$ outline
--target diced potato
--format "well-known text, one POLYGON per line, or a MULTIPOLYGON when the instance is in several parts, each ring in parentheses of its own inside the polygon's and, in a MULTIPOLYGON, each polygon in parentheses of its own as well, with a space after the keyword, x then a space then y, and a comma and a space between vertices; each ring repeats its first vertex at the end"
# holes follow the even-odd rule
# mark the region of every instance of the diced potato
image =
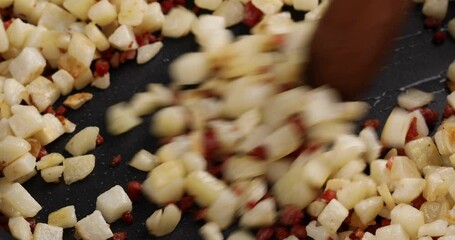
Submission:
POLYGON ((210 72, 210 65, 207 53, 198 52, 200 53, 187 53, 182 55, 170 64, 170 75, 173 81, 177 84, 182 85, 195 84, 203 82, 209 76, 210 72))
POLYGON ((96 140, 99 133, 99 129, 100 128, 96 127, 91 126, 93 127, 87 127, 82 130, 72 137, 65 147, 65 150, 72 154, 73 156, 77 156, 82 155, 96 148, 96 140))
POLYGON ((425 166, 432 165, 441 165, 442 161, 441 157, 435 144, 430 137, 423 137, 425 138, 420 138, 409 142, 405 145, 404 149, 408 157, 415 162, 419 170, 422 170, 425 166))
POLYGON ((181 156, 181 160, 185 168, 187 173, 189 173, 195 171, 205 171, 207 167, 207 161, 202 155, 202 154, 194 152, 187 152, 181 156))
POLYGON ((74 83, 74 78, 66 71, 62 69, 61 69, 52 75, 52 79, 56 86, 59 88, 62 95, 66 95, 70 93, 72 91, 74 83))
POLYGON ((53 115, 48 113, 49 114, 44 114, 42 118, 44 123, 44 127, 39 131, 32 136, 37 140, 44 146, 54 141, 59 137, 65 133, 65 130, 62 124, 58 118, 53 115))
MULTIPOLYGON (((14 183, 6 188, 2 198, 2 209, 10 209, 14 212, 19 214, 15 216, 22 216, 26 218, 29 217, 34 217, 42 208, 38 202, 33 198, 21 184, 17 183, 14 183)), ((5 211, 4 213, 8 215, 5 211)))
POLYGON ((394 108, 390 114, 384 126, 383 130, 381 134, 381 140, 385 146, 392 147, 400 148, 404 147, 405 143, 405 138, 412 120, 412 116, 408 114, 408 112, 400 108, 394 108))
POLYGON ((46 27, 47 29, 60 31, 64 32, 68 29, 70 25, 76 22, 76 17, 62 8, 55 4, 53 4, 49 3, 48 5, 47 3, 38 22, 38 25, 46 27))
POLYGON ((448 5, 448 0, 426 0, 423 5, 422 11, 425 16, 431 17, 441 21, 444 19, 447 13, 448 5))
POLYGON ((442 219, 438 219, 430 223, 425 224, 420 226, 418 230, 418 236, 419 238, 424 236, 437 237, 442 236, 447 232, 448 228, 448 222, 442 219))
POLYGON ((212 11, 218 8, 222 2, 222 0, 195 0, 196 7, 197 6, 201 8, 204 9, 212 10, 212 11))
POLYGON ((398 96, 398 105, 403 108, 409 110, 414 110, 418 108, 422 107, 430 103, 434 99, 433 94, 429 93, 413 88, 411 88, 402 93, 398 96))
MULTIPOLYGON (((449 66, 447 72, 447 77, 451 82, 455 81, 455 61, 453 61, 449 66)), ((455 18, 451 20, 450 20, 448 24, 448 30, 451 36, 454 37, 455 35, 455 18)))
POLYGON ((157 156, 152 154, 146 150, 145 149, 141 149, 141 150, 137 152, 129 163, 129 165, 139 170, 147 172, 152 170, 158 165, 159 161, 158 157, 157 156))
POLYGON ((340 202, 335 199, 332 199, 320 214, 317 219, 319 223, 333 233, 336 233, 338 229, 349 214, 349 212, 340 202))
POLYGON ((146 196, 155 203, 162 205, 170 202, 177 201, 183 196, 184 192, 184 177, 185 171, 181 163, 177 161, 167 161, 156 167, 151 171, 149 177, 143 182, 142 186, 142 190, 145 195, 146 196))
POLYGON ((404 229, 400 224, 392 224, 387 226, 379 228, 376 231, 376 240, 386 240, 390 239, 391 235, 395 239, 409 240, 411 238, 409 236, 404 229))
POLYGON ((52 167, 46 168, 42 170, 41 171, 41 176, 45 182, 50 183, 58 183, 60 182, 60 178, 62 175, 64 170, 64 166, 54 166, 52 167))
POLYGON ((391 224, 400 224, 411 238, 416 238, 419 230, 420 226, 424 225, 424 216, 422 212, 415 208, 409 205, 405 204, 398 204, 391 212, 391 224))
POLYGON ((240 0, 228 0, 224 1, 223 1, 213 13, 213 15, 220 16, 222 16, 225 20, 225 25, 226 27, 230 27, 239 23, 243 20, 244 16, 244 7, 240 0))
POLYGON ((33 235, 30 227, 30 223, 21 216, 22 217, 13 217, 8 219, 8 226, 11 233, 13 237, 17 239, 30 240, 32 239, 33 235))
POLYGON ((4 94, 6 102, 9 106, 19 105, 22 100, 27 98, 27 93, 26 89, 23 85, 13 78, 9 78, 5 80, 4 87, 4 94))
POLYGON ((340 178, 351 179, 354 175, 358 173, 362 173, 366 167, 366 163, 362 160, 358 159, 359 160, 353 160, 349 162, 344 166, 337 172, 333 175, 333 178, 340 178))
POLYGON ((168 204, 164 209, 160 209, 156 211, 146 220, 146 224, 149 234, 160 237, 168 234, 172 232, 176 227, 180 221, 182 212, 173 204, 168 204))
POLYGON ((343 204, 343 206, 350 210, 359 202, 365 198, 368 190, 368 186, 365 182, 361 181, 356 181, 345 185, 341 189, 336 192, 337 198, 337 200, 343 204))
POLYGON ((142 120, 134 113, 132 108, 127 104, 122 102, 112 106, 107 109, 106 114, 106 123, 108 132, 114 135, 118 135, 126 132, 140 124, 142 120))
POLYGON ((44 77, 39 76, 28 84, 26 88, 30 96, 32 102, 34 106, 36 106, 39 111, 42 112, 49 106, 53 104, 60 96, 60 91, 57 85, 56 85, 51 81, 44 77))
POLYGON ((364 225, 368 225, 371 221, 373 221, 380 212, 382 210, 384 202, 383 201, 382 197, 376 196, 377 197, 373 197, 366 199, 365 199, 357 203, 354 208, 355 213, 356 213, 360 220, 364 225))
POLYGON ((95 156, 90 154, 91 155, 86 155, 78 156, 70 158, 66 158, 63 162, 64 170, 63 174, 65 183, 68 185, 81 180, 88 176, 93 170, 95 166, 95 156))
POLYGON ((392 196, 397 203, 410 203, 420 195, 424 189, 427 182, 423 179, 417 178, 403 178, 398 181, 398 182, 392 195, 392 196))
POLYGON ((48 219, 48 224, 51 225, 60 227, 65 228, 71 228, 75 226, 77 222, 77 220, 75 210, 75 206, 71 205, 62 208, 49 214, 48 219))
POLYGON ((163 13, 162 12, 160 4, 157 2, 153 2, 148 4, 145 10, 141 24, 137 26, 135 26, 134 31, 135 33, 154 32, 161 29, 162 26, 165 18, 163 13))
POLYGON ((137 49, 138 45, 135 38, 134 32, 133 32, 131 27, 126 25, 121 25, 109 36, 108 40, 111 45, 115 48, 124 51, 137 49))
POLYGON ((209 222, 205 224, 199 229, 199 234, 200 234, 203 240, 221 240, 223 239, 223 235, 220 228, 216 223, 212 222, 209 222))
POLYGON ((82 92, 78 93, 68 96, 63 103, 66 106, 74 110, 76 110, 83 106, 86 103, 91 100, 92 100, 93 96, 93 94, 85 92, 82 92))
MULTIPOLYGON (((226 180, 230 182, 241 180, 249 179, 263 175, 266 173, 268 163, 265 161, 257 159, 253 157, 246 156, 240 157, 235 156, 226 160, 224 167, 223 175, 226 180)), ((219 226, 222 227, 224 226, 219 226)))
POLYGON ((280 159, 295 151, 302 143, 301 134, 300 132, 295 130, 295 126, 292 124, 285 124, 277 129, 264 139, 262 143, 267 149, 267 159, 272 161, 280 159))
POLYGON ((283 6, 284 5, 282 1, 278 0, 252 0, 253 5, 257 8, 262 12, 267 15, 275 14, 279 12, 283 6))
POLYGON ((313 10, 319 5, 319 1, 315 0, 294 0, 292 1, 293 7, 297 10, 308 11, 313 10))
POLYGON ((64 0, 63 5, 71 14, 84 21, 88 19, 88 12, 91 7, 96 3, 96 0, 64 0))
POLYGON ((172 106, 164 108, 154 114, 151 126, 151 131, 154 135, 159 137, 174 136, 180 135, 187 130, 187 126, 188 112, 186 108, 182 106, 172 106))
POLYGON ((117 19, 117 12, 115 6, 107 0, 101 0, 96 3, 89 9, 88 13, 88 17, 95 23, 100 26, 104 26, 108 25, 117 19))
POLYGON ((93 43, 99 51, 103 51, 107 50, 110 46, 108 40, 102 31, 92 22, 88 24, 84 27, 84 32, 86 35, 93 43))
POLYGON ((206 207, 211 205, 218 198, 222 191, 226 189, 227 186, 221 181, 216 178, 209 173, 204 171, 195 171, 190 173, 187 177, 185 181, 187 193, 195 197, 195 201, 201 206, 206 207))
POLYGON ((93 86, 100 89, 107 89, 110 85, 110 74, 109 72, 107 73, 100 77, 100 76, 95 77, 95 78, 91 84, 91 86, 93 86))
POLYGON ((3 169, 3 173, 6 179, 7 179, 12 182, 34 171, 36 162, 36 158, 34 156, 27 152, 27 153, 23 155, 17 159, 12 162, 3 169))
POLYGON ((0 53, 3 52, 7 51, 9 48, 9 40, 4 27, 3 22, 0 18, 0 53))
POLYGON ((128 196, 122 187, 117 185, 107 191, 103 193, 97 197, 96 205, 96 209, 101 212, 106 222, 111 223, 121 218, 123 213, 132 211, 132 203, 128 196))
POLYGON ((268 226, 274 223, 277 216, 275 202, 272 198, 268 198, 263 200, 258 203, 251 209, 247 211, 241 216, 239 224, 241 227, 252 228, 268 226))
POLYGON ((11 111, 13 112, 13 116, 9 118, 9 124, 15 136, 23 138, 27 138, 39 131, 44 127, 44 122, 41 115, 35 107, 31 106, 16 105, 11 107, 11 111))
POLYGON ((139 64, 143 64, 149 61, 154 57, 156 56, 163 46, 162 42, 156 42, 151 44, 150 44, 139 47, 138 51, 137 52, 137 63, 139 64))
POLYGON ((237 208, 238 202, 238 197, 234 193, 229 190, 225 190, 220 193, 218 197, 208 208, 205 216, 208 222, 215 222, 221 229, 227 228, 231 224, 234 219, 237 208))
POLYGON ((42 55, 38 50, 34 48, 26 47, 21 52, 14 60, 12 60, 8 67, 10 72, 15 79, 22 84, 25 85, 32 81, 34 79, 42 74, 46 65, 46 61, 42 55))
POLYGON ((388 209, 391 210, 396 206, 396 204, 391 194, 389 189, 385 183, 383 183, 377 187, 377 191, 384 201, 388 209))
POLYGON ((76 59, 85 66, 89 67, 94 58, 95 50, 96 50, 96 46, 91 40, 87 38, 84 34, 80 33, 73 32, 71 40, 68 47, 68 54, 76 59))
POLYGON ((0 152, 2 153, 0 156, 0 161, 1 165, 5 166, 7 165, 21 156, 22 156, 31 150, 31 145, 25 140, 21 138, 12 136, 7 136, 1 141, 0 142, 0 152))
POLYGON ((29 17, 34 9, 35 4, 37 4, 37 0, 16 0, 15 2, 14 0, 13 11, 14 15, 19 16, 24 16, 25 18, 29 17))
POLYGON ((78 221, 75 227, 76 233, 83 239, 103 240, 113 237, 113 234, 110 228, 109 224, 107 224, 102 215, 100 211, 96 210, 93 213, 78 221))
POLYGON ((434 201, 440 197, 442 197, 446 195, 450 186, 455 180, 455 171, 453 167, 439 167, 434 171, 430 173, 425 176, 426 183, 425 187, 423 191, 423 196, 429 201, 434 201))
POLYGON ((37 223, 37 224, 34 230, 33 236, 33 240, 58 240, 63 239, 63 228, 46 224, 42 223, 37 223))
POLYGON ((28 36, 32 31, 34 27, 33 25, 25 23, 19 18, 15 18, 11 24, 6 31, 9 40, 10 46, 12 46, 16 47, 20 49, 24 47, 24 44, 28 36))
POLYGON ((136 26, 141 24, 143 20, 144 14, 147 7, 147 5, 145 1, 141 0, 130 0, 128 1, 121 1, 120 10, 119 14, 118 15, 118 20, 120 24, 122 24, 130 26, 136 26))
POLYGON ((161 33, 166 37, 177 38, 185 36, 190 32, 192 23, 196 18, 195 14, 185 8, 181 7, 176 7, 178 8, 174 8, 166 15, 163 23, 161 33))

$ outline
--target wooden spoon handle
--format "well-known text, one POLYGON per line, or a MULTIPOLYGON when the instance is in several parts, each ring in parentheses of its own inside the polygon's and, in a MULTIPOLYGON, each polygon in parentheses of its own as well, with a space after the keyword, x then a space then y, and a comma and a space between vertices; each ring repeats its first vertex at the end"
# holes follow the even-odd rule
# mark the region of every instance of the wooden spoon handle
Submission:
POLYGON ((309 78, 315 86, 328 85, 338 89, 345 98, 351 99, 359 96, 372 80, 389 52, 394 37, 398 32, 404 20, 404 13, 411 4, 412 0, 333 0, 321 21, 315 34, 310 55, 309 78))

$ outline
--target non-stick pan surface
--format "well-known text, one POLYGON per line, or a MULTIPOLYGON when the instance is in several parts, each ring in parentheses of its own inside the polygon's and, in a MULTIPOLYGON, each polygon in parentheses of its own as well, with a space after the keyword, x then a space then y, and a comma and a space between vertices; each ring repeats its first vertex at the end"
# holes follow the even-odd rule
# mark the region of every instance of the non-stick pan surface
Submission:
MULTIPOLYGON (((109 106, 122 101, 128 101, 135 92, 144 91, 147 83, 169 83, 168 66, 171 61, 184 52, 197 51, 198 47, 193 38, 189 36, 181 39, 165 39, 163 49, 152 61, 144 65, 139 66, 132 61, 111 72, 111 87, 106 90, 101 90, 90 88, 82 90, 94 93, 94 98, 80 109, 68 112, 68 118, 77 124, 76 132, 88 126, 99 126, 101 135, 105 138, 104 144, 98 147, 92 152, 96 157, 96 167, 92 174, 84 180, 68 186, 63 183, 55 184, 46 184, 38 175, 24 185, 44 208, 36 218, 36 222, 47 222, 47 217, 49 213, 67 205, 75 205, 78 219, 82 218, 94 211, 97 196, 117 184, 126 188, 127 183, 132 180, 144 181, 146 174, 127 166, 127 163, 138 150, 145 149, 154 152, 157 148, 157 140, 149 134, 150 117, 145 117, 143 123, 129 132, 119 136, 111 136, 106 132, 105 123, 105 111, 109 106), (110 166, 112 158, 119 153, 124 160, 119 167, 114 168, 110 166)), ((379 118, 383 122, 390 112, 392 107, 396 105, 396 97, 402 90, 412 87, 435 93, 435 101, 429 106, 442 113, 446 95, 445 80, 446 71, 449 64, 455 57, 455 41, 448 39, 442 46, 435 46, 432 42, 432 31, 423 29, 423 19, 420 6, 416 6, 413 10, 407 13, 409 20, 401 35, 396 40, 396 44, 387 63, 382 69, 376 83, 365 95, 365 99, 372 105, 370 118, 379 118)), ((175 231, 171 234, 161 238, 154 238, 148 234, 145 225, 145 220, 158 208, 142 197, 140 201, 134 204, 133 209, 134 223, 128 226, 119 221, 111 225, 112 231, 128 231, 128 239, 199 239, 198 230, 201 224, 195 223, 190 215, 185 215, 175 231)), ((64 152, 65 157, 70 155, 62 150, 72 135, 66 135, 48 147, 48 151, 64 152)), ((74 230, 65 230, 65 239, 73 239, 74 230)), ((234 29, 238 33, 247 33, 246 27, 239 26, 234 29)), ((455 15, 455 6, 450 6, 448 20, 455 15)), ((226 233, 233 230, 229 229, 226 233)))

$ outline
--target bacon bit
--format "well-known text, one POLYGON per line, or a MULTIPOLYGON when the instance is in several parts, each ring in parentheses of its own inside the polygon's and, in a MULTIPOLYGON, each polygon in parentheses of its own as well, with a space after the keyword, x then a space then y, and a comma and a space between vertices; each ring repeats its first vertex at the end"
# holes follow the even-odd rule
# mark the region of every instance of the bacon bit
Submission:
POLYGON ((419 135, 417 128, 417 119, 415 116, 412 120, 406 136, 406 142, 408 142, 416 139, 420 136, 419 135))
POLYGON ((96 145, 98 146, 103 144, 104 143, 104 139, 99 133, 96 138, 96 145))
POLYGON ((186 0, 174 0, 174 2, 176 5, 185 6, 186 4, 186 0))
POLYGON ((257 8, 253 5, 252 1, 247 2, 244 9, 244 16, 243 23, 247 26, 251 28, 255 26, 256 24, 260 22, 264 14, 263 15, 262 11, 257 8))
POLYGON ((256 240, 269 240, 273 239, 274 231, 273 227, 264 227, 259 229, 256 235, 256 240))
POLYGON ((440 30, 433 32, 433 43, 437 45, 440 45, 444 43, 446 39, 446 35, 445 31, 440 30))
POLYGON ((423 203, 425 203, 427 200, 423 197, 425 196, 421 195, 415 199, 411 202, 413 207, 417 208, 415 209, 420 209, 423 203))
POLYGON ((194 212, 193 211, 193 216, 195 221, 203 221, 205 217, 207 212, 207 208, 203 208, 199 209, 194 212))
POLYGON ((380 119, 367 119, 363 124, 364 128, 369 127, 371 127, 375 129, 376 130, 378 130, 380 128, 381 124, 379 120, 380 119))
POLYGON ((128 183, 127 190, 127 194, 132 201, 138 201, 141 195, 141 187, 142 187, 140 182, 138 181, 132 181, 128 183))
POLYGON ((303 123, 302 124, 302 119, 297 115, 295 116, 291 116, 288 120, 289 123, 292 124, 292 125, 298 133, 303 135, 305 132, 305 127, 303 123))
POLYGON ((361 240, 363 237, 365 233, 362 229, 358 228, 356 228, 349 236, 350 239, 353 240, 361 240))
POLYGON ((13 21, 13 19, 8 19, 10 20, 5 21, 3 24, 5 30, 7 30, 9 28, 13 21))
POLYGON ((187 195, 185 196, 177 202, 177 206, 182 212, 186 212, 191 209, 194 205, 194 197, 189 195, 187 195))
POLYGON ((258 201, 249 201, 245 204, 247 205, 245 206, 247 210, 250 210, 254 208, 258 203, 258 201))
POLYGON ((33 233, 35 229, 37 223, 36 222, 35 218, 27 218, 26 220, 29 222, 30 228, 32 232, 33 233))
POLYGON ((129 60, 132 60, 136 58, 136 50, 127 50, 129 51, 124 51, 120 53, 119 57, 119 61, 120 63, 124 63, 129 60))
POLYGON ((443 118, 445 119, 450 117, 454 115, 455 115, 455 110, 448 104, 446 104, 444 109, 443 118))
POLYGON ((205 155, 206 159, 210 161, 214 159, 218 150, 220 147, 220 145, 216 136, 216 135, 215 131, 211 128, 207 128, 204 132, 203 139, 203 143, 205 155))
POLYGON ((130 211, 126 211, 128 212, 123 213, 121 218, 124 223, 128 225, 131 225, 132 224, 134 219, 133 216, 130 211))
POLYGON ((101 58, 105 60, 109 60, 113 57, 116 52, 114 48, 111 47, 106 50, 102 52, 101 53, 101 58))
POLYGON ((171 0, 166 0, 162 1, 160 5, 161 5, 162 12, 165 14, 169 13, 175 6, 174 2, 171 0))
POLYGON ((113 240, 126 240, 127 238, 127 232, 123 231, 124 232, 115 232, 113 236, 113 240))
POLYGON ((276 239, 281 240, 287 238, 290 234, 289 235, 289 231, 286 227, 282 226, 279 226, 281 227, 276 227, 274 233, 276 239))
POLYGON ((294 225, 299 224, 302 220, 304 216, 303 212, 297 207, 294 205, 287 205, 283 208, 282 209, 280 215, 280 223, 284 225, 294 225))
POLYGON ((304 239, 308 236, 307 235, 306 227, 302 225, 294 225, 291 229, 291 235, 293 235, 297 237, 299 239, 304 239))
POLYGON ((438 112, 431 109, 427 107, 424 107, 419 109, 424 118, 427 125, 429 126, 433 126, 438 122, 439 114, 438 112))
POLYGON ((107 60, 103 59, 97 59, 95 63, 95 69, 94 76, 97 77, 101 77, 105 75, 105 74, 109 72, 110 66, 109 62, 107 60))
POLYGON ((48 153, 46 149, 42 146, 41 147, 36 158, 38 159, 36 160, 39 160, 43 157, 47 155, 48 155, 48 153))
POLYGON ((391 158, 387 160, 386 167, 388 170, 391 170, 393 165, 394 158, 392 156, 391 158))
POLYGON ((61 116, 65 116, 67 114, 68 110, 67 108, 62 105, 60 105, 55 111, 55 115, 61 116))
POLYGON ((119 154, 115 156, 114 156, 111 162, 111 166, 114 167, 118 167, 120 164, 122 160, 122 156, 119 154))
POLYGON ((399 148, 398 150, 397 148, 397 155, 400 156, 406 156, 405 150, 403 148, 399 148))
POLYGON ((382 227, 387 226, 391 224, 391 220, 389 219, 383 218, 382 220, 381 218, 380 226, 382 227))
POLYGON ((336 192, 330 189, 328 189, 324 191, 319 197, 319 199, 323 200, 324 202, 329 203, 332 199, 336 199, 336 192))
POLYGON ((54 115, 56 115, 56 113, 53 107, 54 106, 49 105, 44 111, 45 112, 42 112, 47 114, 48 113, 54 115))
POLYGON ((424 21, 424 27, 430 29, 435 29, 439 28, 442 24, 442 22, 434 18, 430 17, 426 17, 424 21))
POLYGON ((120 63, 120 54, 117 52, 115 52, 109 60, 110 65, 112 68, 116 68, 119 67, 120 63))
POLYGON ((267 150, 265 146, 262 145, 255 148, 248 153, 248 155, 256 157, 262 160, 266 160, 268 157, 268 155, 267 150))
POLYGON ((192 8, 192 12, 196 14, 197 15, 201 12, 201 8, 197 7, 199 6, 195 6, 192 8))
POLYGON ((221 178, 223 174, 223 166, 219 164, 209 164, 208 168, 207 169, 208 172, 214 176, 218 178, 221 178))

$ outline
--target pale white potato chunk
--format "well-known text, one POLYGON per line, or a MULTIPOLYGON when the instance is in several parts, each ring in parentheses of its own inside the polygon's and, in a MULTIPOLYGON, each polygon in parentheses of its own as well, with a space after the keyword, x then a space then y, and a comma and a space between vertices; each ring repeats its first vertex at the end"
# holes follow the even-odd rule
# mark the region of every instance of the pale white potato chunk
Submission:
POLYGON ((109 36, 108 40, 111 45, 115 48, 124 51, 137 49, 138 45, 136 41, 134 33, 131 27, 127 25, 121 25, 109 36))
POLYGON ((132 202, 122 187, 117 185, 107 191, 98 196, 96 202, 96 209, 101 212, 106 222, 111 223, 121 218, 123 213, 132 211, 132 202))
POLYGON ((162 28, 162 34, 166 37, 177 38, 185 36, 190 32, 192 23, 196 18, 195 14, 185 8, 179 7, 172 9, 165 17, 162 28))
POLYGON ((91 155, 75 156, 77 157, 67 158, 63 161, 64 170, 63 174, 65 183, 68 184, 68 185, 81 180, 88 176, 93 170, 95 166, 95 156, 90 154, 91 155))
POLYGON ((120 24, 124 24, 130 26, 136 26, 142 23, 145 11, 146 11, 147 5, 145 1, 143 0, 130 0, 128 1, 121 1, 120 11, 118 15, 118 20, 120 24))
POLYGON ((90 8, 87 14, 88 14, 88 18, 98 25, 101 26, 105 26, 110 24, 116 20, 117 18, 117 14, 116 7, 111 3, 107 0, 101 0, 96 3, 92 6, 90 8))
MULTIPOLYGON (((11 213, 16 213, 14 216, 33 217, 43 208, 41 206, 30 194, 21 184, 17 183, 12 184, 7 186, 3 193, 2 204, 2 209, 11 209, 11 213)), ((5 211, 4 213, 8 215, 5 211)))
POLYGON ((158 54, 162 47, 163 47, 163 43, 161 42, 156 42, 154 43, 145 45, 138 48, 137 53, 137 63, 139 64, 143 64, 149 61, 158 54))
POLYGON ((223 182, 219 180, 209 173, 205 171, 195 171, 190 173, 187 177, 185 181, 186 189, 188 193, 195 197, 195 201, 202 206, 208 206, 212 204, 218 198, 222 191, 226 189, 227 186, 223 182))
POLYGON ((31 240, 33 236, 32 231, 31 233, 30 223, 21 216, 22 217, 17 217, 9 218, 8 221, 8 226, 11 233, 14 238, 18 239, 27 240, 31 240))
POLYGON ((25 47, 21 52, 16 58, 12 60, 8 67, 11 74, 17 81, 24 85, 28 84, 30 82, 37 77, 41 75, 46 65, 46 61, 41 53, 35 48, 25 47))
POLYGON ((28 152, 27 153, 23 155, 17 159, 12 162, 3 169, 3 173, 6 179, 7 179, 12 182, 13 182, 29 174, 34 171, 36 162, 36 158, 28 152))
POLYGON ((7 136, 1 141, 0 142, 0 161, 1 165, 7 165, 16 159, 25 154, 31 149, 31 145, 27 141, 22 138, 11 136, 7 136))
POLYGON ((154 32, 161 29, 162 26, 165 18, 163 13, 162 12, 160 4, 157 2, 153 2, 149 4, 148 4, 145 10, 141 25, 139 25, 134 27, 134 33, 154 32))
POLYGON ((72 137, 68 143, 66 144, 65 149, 66 150, 74 156, 77 156, 82 155, 96 148, 96 140, 99 133, 99 127, 95 127, 91 126, 93 127, 87 127, 82 130, 72 137))
POLYGON ((49 114, 44 114, 43 117, 44 127, 39 131, 32 136, 37 140, 44 146, 54 141, 59 137, 65 133, 64 127, 63 126, 59 119, 53 115, 48 113, 49 114))
POLYGON ((96 3, 96 0, 64 0, 63 5, 71 14, 84 21, 88 19, 88 12, 91 7, 96 3))
POLYGON ((349 214, 349 212, 340 202, 335 199, 332 199, 328 204, 322 211, 318 217, 318 222, 323 226, 333 233, 336 233, 338 229, 349 214))
POLYGON ((98 51, 103 51, 107 50, 110 46, 110 45, 107 38, 101 30, 97 27, 95 23, 91 22, 84 27, 84 32, 87 37, 94 43, 98 51))
POLYGON ((51 167, 41 170, 41 176, 45 182, 50 183, 58 183, 60 182, 60 178, 62 175, 64 170, 64 166, 55 166, 51 167))
POLYGON ((100 211, 96 210, 91 214, 77 222, 75 226, 76 233, 83 239, 98 240, 105 240, 114 236, 110 228, 109 224, 107 224, 102 215, 100 211))
POLYGON ((57 210, 53 212, 48 215, 48 224, 51 225, 60 227, 65 228, 71 228, 75 226, 77 222, 76 214, 74 205, 70 205, 57 210))
POLYGON ((42 223, 38 223, 35 228, 33 235, 33 240, 59 240, 63 239, 63 228, 46 224, 42 223))
POLYGON ((149 234, 156 236, 163 236, 168 234, 172 232, 177 226, 180 221, 182 213, 179 208, 173 204, 168 204, 164 209, 160 209, 154 212, 146 221, 146 226, 148 230, 149 234))

